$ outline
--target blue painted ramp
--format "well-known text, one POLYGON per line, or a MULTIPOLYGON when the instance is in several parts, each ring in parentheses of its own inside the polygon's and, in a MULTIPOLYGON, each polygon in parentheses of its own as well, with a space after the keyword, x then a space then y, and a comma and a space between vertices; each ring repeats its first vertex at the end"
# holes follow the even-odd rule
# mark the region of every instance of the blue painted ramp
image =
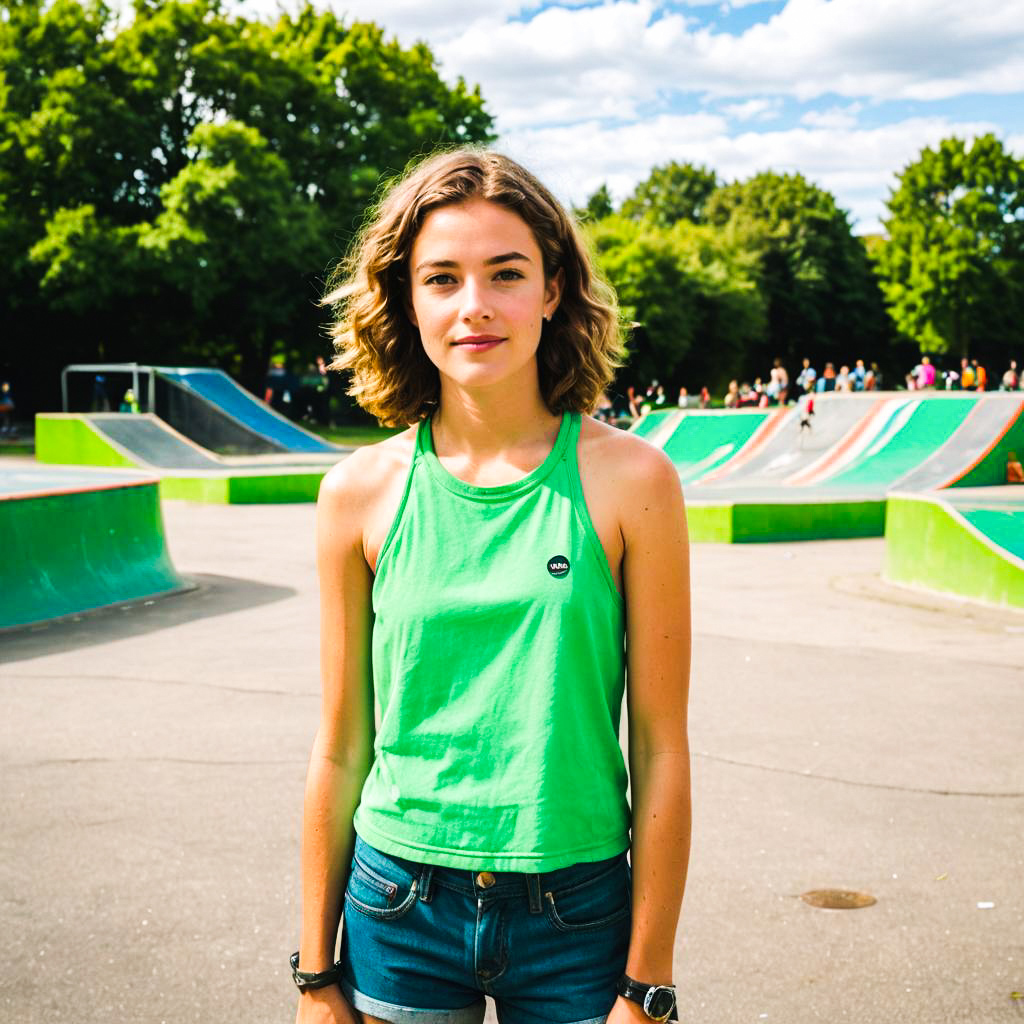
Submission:
POLYGON ((154 367, 159 373, 203 398, 256 433, 291 453, 323 453, 336 452, 337 448, 279 415, 240 386, 222 371, 214 369, 154 367))

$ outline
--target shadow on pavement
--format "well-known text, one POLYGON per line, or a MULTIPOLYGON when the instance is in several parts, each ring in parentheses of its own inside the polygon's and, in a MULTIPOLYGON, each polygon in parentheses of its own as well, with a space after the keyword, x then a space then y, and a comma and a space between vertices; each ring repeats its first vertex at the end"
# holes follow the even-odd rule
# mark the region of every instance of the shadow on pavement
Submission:
POLYGON ((0 633, 0 664, 17 662, 150 633, 196 620, 263 606, 294 596, 296 589, 229 577, 194 573, 186 578, 190 585, 187 590, 149 598, 144 598, 0 633))

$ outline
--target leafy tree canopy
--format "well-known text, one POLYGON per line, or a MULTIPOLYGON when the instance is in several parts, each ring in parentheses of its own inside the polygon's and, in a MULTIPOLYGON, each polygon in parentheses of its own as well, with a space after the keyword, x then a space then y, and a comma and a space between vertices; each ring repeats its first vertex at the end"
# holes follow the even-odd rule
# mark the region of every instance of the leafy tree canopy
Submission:
POLYGON ((965 355, 974 347, 993 356, 1020 338, 1020 325, 1024 312, 1024 163, 1008 152, 994 135, 984 135, 970 145, 958 138, 945 139, 935 149, 927 148, 902 171, 887 204, 890 216, 884 221, 890 238, 874 250, 888 307, 900 332, 924 351, 965 355))
POLYGON ((283 346, 307 359, 323 347, 317 299, 324 269, 346 247, 382 180, 438 144, 492 140, 492 120, 477 89, 444 83, 426 46, 401 47, 374 24, 347 21, 309 5, 270 24, 231 15, 218 0, 136 0, 133 17, 121 23, 100 0, 15 0, 0 19, 0 253, 6 272, 0 280, 0 304, 14 314, 15 359, 32 360, 33 378, 43 373, 54 386, 62 363, 89 358, 215 362, 257 384, 273 346, 283 346), (43 368, 27 342, 42 332, 56 340, 43 368))
POLYGON ((613 214, 614 206, 611 194, 606 183, 603 184, 589 197, 583 207, 575 207, 573 212, 580 221, 584 222, 600 220, 613 214))
POLYGON ((847 214, 836 206, 834 196, 798 175, 763 172, 743 182, 721 186, 709 197, 705 214, 709 222, 722 228, 735 246, 754 255, 758 263, 758 277, 767 308, 768 330, 759 358, 761 363, 778 355, 791 362, 807 354, 813 358, 848 361, 859 356, 870 359, 887 341, 887 319, 863 244, 853 236, 847 214))
POLYGON ((654 168, 646 179, 638 184, 632 195, 623 202, 621 212, 625 217, 650 220, 664 227, 668 227, 683 219, 700 224, 704 219, 706 203, 718 184, 716 173, 704 167, 686 163, 671 162, 654 168))
POLYGON ((688 378, 714 382, 731 372, 731 363, 764 329, 764 309, 752 272, 751 262, 743 253, 732 249, 715 229, 682 221, 670 229, 618 215, 603 219, 589 228, 602 270, 617 291, 624 320, 640 325, 633 335, 629 372, 642 378, 669 379, 684 369, 688 378))

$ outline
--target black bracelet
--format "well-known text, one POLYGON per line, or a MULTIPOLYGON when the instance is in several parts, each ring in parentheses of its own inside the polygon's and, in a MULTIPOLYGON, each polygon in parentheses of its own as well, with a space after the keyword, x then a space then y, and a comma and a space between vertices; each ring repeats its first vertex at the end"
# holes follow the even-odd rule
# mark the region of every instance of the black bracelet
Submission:
POLYGON ((296 951, 290 958, 289 962, 292 970, 293 979, 300 992, 323 988, 339 982, 340 976, 340 962, 336 962, 332 967, 320 972, 304 972, 299 970, 299 951, 296 951))

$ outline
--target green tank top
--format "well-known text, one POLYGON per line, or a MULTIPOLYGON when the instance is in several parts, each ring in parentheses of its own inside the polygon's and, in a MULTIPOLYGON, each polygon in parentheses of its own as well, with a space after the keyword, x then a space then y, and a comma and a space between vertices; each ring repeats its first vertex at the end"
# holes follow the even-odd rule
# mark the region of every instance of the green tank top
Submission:
POLYGON ((503 871, 543 871, 614 856, 629 847, 630 812, 626 797, 627 774, 617 736, 624 685, 624 608, 583 498, 577 461, 580 414, 565 413, 554 447, 541 465, 521 480, 492 488, 469 485, 444 470, 433 449, 429 419, 421 422, 401 504, 379 555, 373 589, 372 671, 379 718, 373 761, 353 821, 363 840, 389 854, 441 866, 503 871))

